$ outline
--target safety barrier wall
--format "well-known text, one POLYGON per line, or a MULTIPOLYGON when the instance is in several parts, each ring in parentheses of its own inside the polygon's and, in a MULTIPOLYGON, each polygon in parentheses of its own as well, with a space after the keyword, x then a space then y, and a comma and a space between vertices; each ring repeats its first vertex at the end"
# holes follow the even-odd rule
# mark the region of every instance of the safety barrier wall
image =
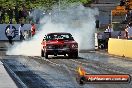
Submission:
POLYGON ((128 57, 132 58, 132 40, 120 39, 118 39, 110 38, 108 42, 108 53, 111 54, 122 56, 128 57))
MULTIPOLYGON (((13 33, 14 38, 12 39, 15 40, 20 40, 20 38, 18 34, 18 31, 20 24, 0 24, 0 40, 8 40, 7 36, 5 32, 7 29, 9 25, 13 31, 14 29, 15 31, 15 33, 13 33)), ((26 31, 31 30, 31 24, 24 24, 23 28, 22 29, 26 31)), ((36 26, 37 30, 39 26, 37 23, 36 26)))

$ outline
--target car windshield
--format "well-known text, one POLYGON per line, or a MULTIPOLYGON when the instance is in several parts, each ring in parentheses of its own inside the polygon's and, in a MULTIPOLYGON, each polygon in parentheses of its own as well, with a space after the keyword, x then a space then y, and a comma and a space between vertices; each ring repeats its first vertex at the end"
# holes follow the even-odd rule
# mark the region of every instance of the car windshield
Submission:
POLYGON ((46 40, 53 40, 57 39, 70 40, 74 40, 71 34, 50 34, 46 36, 46 40))

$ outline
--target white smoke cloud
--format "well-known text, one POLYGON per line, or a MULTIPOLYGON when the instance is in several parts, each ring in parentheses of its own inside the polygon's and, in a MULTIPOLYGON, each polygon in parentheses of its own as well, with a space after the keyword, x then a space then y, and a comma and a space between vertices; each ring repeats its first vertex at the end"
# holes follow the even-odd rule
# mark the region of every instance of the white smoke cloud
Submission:
POLYGON ((45 34, 46 35, 47 33, 58 32, 69 32, 73 35, 74 39, 78 42, 79 46, 79 49, 93 49, 94 47, 94 34, 96 30, 95 25, 95 15, 98 15, 99 13, 97 9, 96 8, 90 9, 92 8, 86 8, 81 5, 79 6, 75 6, 71 8, 58 12, 59 11, 53 10, 50 15, 44 17, 41 21, 40 28, 39 26, 39 31, 37 31, 36 35, 29 41, 24 41, 20 43, 15 43, 12 47, 8 49, 7 54, 10 55, 19 55, 36 56, 40 56, 41 46, 41 42, 45 34))

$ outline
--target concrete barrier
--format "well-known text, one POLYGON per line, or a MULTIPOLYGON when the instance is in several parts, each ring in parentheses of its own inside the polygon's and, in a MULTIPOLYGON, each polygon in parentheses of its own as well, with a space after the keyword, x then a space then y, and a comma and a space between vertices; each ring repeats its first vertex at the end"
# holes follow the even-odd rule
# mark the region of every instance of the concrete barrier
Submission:
POLYGON ((108 53, 111 54, 122 56, 128 57, 132 58, 132 40, 120 39, 118 39, 110 38, 108 42, 108 53))

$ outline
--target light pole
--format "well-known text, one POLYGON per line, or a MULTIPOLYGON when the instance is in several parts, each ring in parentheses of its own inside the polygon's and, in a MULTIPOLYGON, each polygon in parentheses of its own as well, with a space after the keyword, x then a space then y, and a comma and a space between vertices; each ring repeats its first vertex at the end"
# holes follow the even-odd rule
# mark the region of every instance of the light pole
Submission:
POLYGON ((111 11, 110 16, 111 20, 110 18, 111 22, 111 26, 113 22, 112 20, 113 18, 112 13, 112 9, 111 11))
POLYGON ((60 0, 59 1, 59 12, 60 10, 60 0))

